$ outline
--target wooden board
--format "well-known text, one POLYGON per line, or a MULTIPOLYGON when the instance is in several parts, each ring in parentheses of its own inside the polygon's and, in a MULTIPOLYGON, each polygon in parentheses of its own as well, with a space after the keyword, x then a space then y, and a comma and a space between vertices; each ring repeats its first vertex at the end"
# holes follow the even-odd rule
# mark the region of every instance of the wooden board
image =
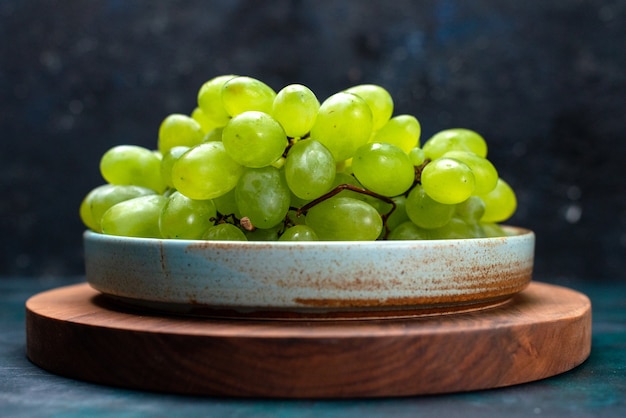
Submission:
POLYGON ((51 372, 73 378, 104 384, 137 389, 196 395, 248 397, 313 398, 378 397, 447 393, 508 386, 550 377, 576 367, 588 357, 591 349, 591 303, 585 295, 563 287, 534 282, 507 304, 492 309, 458 314, 398 319, 333 321, 260 321, 180 317, 128 310, 114 304, 85 284, 59 288, 33 296, 26 302, 27 355, 32 362, 51 372))

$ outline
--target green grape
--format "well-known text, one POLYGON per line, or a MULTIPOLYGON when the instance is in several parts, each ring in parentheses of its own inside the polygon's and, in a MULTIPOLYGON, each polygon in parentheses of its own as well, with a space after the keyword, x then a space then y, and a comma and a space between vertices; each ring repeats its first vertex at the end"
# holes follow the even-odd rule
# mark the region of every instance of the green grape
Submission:
POLYGON ((118 185, 106 184, 97 187, 90 191, 85 197, 81 203, 80 211, 81 219, 86 226, 96 232, 101 232, 101 219, 104 213, 112 206, 123 201, 137 197, 157 194, 154 190, 144 187, 128 185, 118 185))
POLYGON ((270 114, 272 111, 272 106, 277 93, 270 87, 258 79, 244 76, 239 76, 230 79, 223 85, 221 95, 222 101, 224 108, 229 115, 233 117, 247 111, 258 111, 270 114))
POLYGON ((408 154, 414 148, 420 145, 421 126, 419 122, 414 116, 408 115, 399 115, 390 119, 387 123, 374 133, 372 142, 382 142, 392 144, 398 147, 408 154))
POLYGON ((275 226, 283 221, 290 207, 290 192, 283 175, 278 169, 270 166, 261 168, 249 168, 245 170, 238 182, 235 191, 235 198, 242 217, 247 217, 255 228, 270 228, 275 226))
POLYGON ((416 185, 408 194, 405 205, 405 209, 410 220, 418 226, 422 228, 429 229, 441 227, 448 223, 453 217, 455 210, 455 206, 441 203, 434 200, 426 194, 424 188, 420 185, 416 185))
POLYGON ((161 194, 165 189, 166 185, 161 176, 161 159, 152 151, 139 146, 129 145, 120 145, 112 148, 105 152, 101 158, 100 163, 100 171, 104 179, 110 184, 125 185, 132 185, 150 188, 161 194))
POLYGON ((309 199, 303 199, 296 196, 291 190, 290 205, 293 208, 300 208, 312 201, 309 199))
POLYGON ((429 232, 430 239, 458 239, 481 238, 486 236, 479 225, 470 225, 463 221, 462 219, 454 217, 445 225, 439 228, 431 229, 429 232))
POLYGON ((332 197, 321 202, 310 209, 306 216, 306 225, 312 228, 320 240, 331 241, 344 241, 377 240, 382 230, 383 224, 380 214, 370 205, 360 200, 347 197, 332 197))
POLYGON ((507 184, 501 177, 497 182, 496 187, 490 192, 480 196, 485 203, 485 212, 480 221, 484 223, 498 223, 503 222, 510 218, 515 212, 517 208, 517 199, 515 193, 508 183, 507 184))
POLYGON ((486 238, 488 237, 483 227, 483 224, 479 223, 468 223, 466 222, 470 230, 469 234, 469 238, 486 238))
POLYGON ((252 231, 245 231, 245 235, 248 241, 275 241, 279 240, 279 233, 283 227, 282 223, 269 228, 257 228, 252 231))
POLYGON ((387 239, 390 240, 423 240, 430 239, 428 230, 417 226, 413 222, 409 221, 405 221, 394 227, 391 231, 387 239))
POLYGON ((333 187, 335 187, 342 184, 348 184, 353 185, 359 187, 363 187, 353 175, 348 174, 344 172, 337 172, 335 176, 335 178, 333 182, 333 187))
POLYGON ((412 185, 415 179, 415 172, 414 167, 406 153, 394 145, 386 143, 367 143, 357 149, 353 158, 352 165, 354 174, 360 183, 364 185, 367 189, 384 196, 394 196, 399 195, 407 191, 412 185))
POLYGON ((483 137, 477 133, 471 130, 460 128, 454 128, 441 131, 432 136, 422 147, 425 153, 427 158, 433 160, 440 157, 447 152, 454 150, 469 151, 481 157, 486 158, 487 154, 487 146, 483 137))
POLYGON ((308 226, 304 225, 295 225, 285 230, 285 232, 280 236, 279 241, 318 241, 318 238, 313 229, 308 226))
POLYGON ((424 150, 418 147, 413 147, 409 152, 409 157, 412 163, 415 167, 419 167, 425 163, 426 159, 425 155, 424 150))
POLYGON ((452 158, 439 158, 432 161, 423 168, 421 175, 421 183, 425 191, 432 199, 441 203, 453 205, 462 202, 467 199, 474 193, 475 187, 475 179, 471 169, 464 163, 452 158))
POLYGON ((495 167, 490 161, 471 152, 467 151, 449 151, 442 156, 445 158, 453 158, 466 164, 471 170, 475 179, 475 187, 474 194, 480 195, 488 193, 495 188, 498 178, 498 173, 495 167))
POLYGON ((172 168, 172 179, 174 186, 179 192, 192 199, 199 200, 213 199, 222 195, 234 188, 243 171, 243 167, 234 161, 225 151, 223 142, 214 142, 203 143, 192 148, 178 158, 172 168))
POLYGON ((99 221, 97 224, 91 212, 90 205, 89 201, 90 201, 93 194, 97 188, 90 191, 82 200, 79 207, 79 216, 84 226, 96 232, 100 232, 99 221))
POLYGON ((164 156, 172 147, 179 146, 184 146, 191 147, 202 142, 204 132, 198 122, 189 116, 181 114, 169 114, 162 122, 159 128, 158 137, 158 149, 164 156))
POLYGON ((230 118, 230 116, 225 109, 222 100, 222 89, 225 83, 235 77, 237 75, 222 75, 211 79, 203 84, 199 90, 197 97, 198 106, 203 112, 206 118, 210 120, 216 126, 224 126, 230 118))
POLYGON ((351 158, 337 162, 336 163, 336 172, 339 173, 344 173, 348 175, 352 175, 352 158, 351 158))
POLYGON ((163 155, 159 150, 152 150, 152 153, 160 160, 158 161, 162 161, 163 155))
POLYGON ((168 198, 161 195, 146 195, 123 201, 112 206, 102 215, 101 224, 102 233, 112 235, 132 237, 153 238, 160 238, 159 221, 159 216, 168 198))
POLYGON ((194 120, 199 124, 204 134, 220 126, 209 118, 200 107, 195 107, 190 116, 194 120))
POLYGON ((209 227, 202 237, 203 240, 218 241, 248 241, 247 237, 241 229, 234 225, 229 223, 222 223, 209 227))
POLYGON ((455 215, 464 221, 469 224, 478 224, 483 216, 484 215, 486 206, 483 200, 478 196, 471 196, 466 200, 456 205, 455 211, 455 215))
POLYGON ((159 225, 160 233, 162 238, 186 239, 200 239, 208 228, 213 225, 216 215, 216 207, 212 200, 193 200, 185 196, 178 192, 174 192, 168 197, 166 202, 162 209, 159 219, 159 225))
POLYGON ((387 202, 377 197, 366 194, 358 193, 355 198, 358 200, 361 200, 376 209, 379 214, 383 215, 389 212, 392 206, 387 202))
POLYGON ((182 146, 178 146, 170 149, 163 157, 161 161, 161 165, 160 169, 161 173, 161 177, 164 181, 168 187, 173 188, 174 186, 172 178, 172 168, 177 159, 186 152, 190 149, 190 147, 182 146))
POLYGON ((235 196, 235 189, 233 189, 224 194, 213 199, 216 209, 218 213, 224 216, 233 215, 240 220, 241 215, 237 206, 235 196))
POLYGON ((203 138, 203 142, 222 141, 222 139, 223 127, 219 127, 211 130, 206 133, 203 138))
POLYGON ((293 200, 294 198, 298 199, 293 194, 292 197, 292 203, 290 209, 287 214, 287 217, 291 224, 296 225, 305 225, 306 223, 306 217, 305 215, 301 213, 299 214, 297 210, 298 208, 303 207, 294 204, 293 200))
POLYGON ((271 115, 281 124, 287 136, 293 138, 300 138, 305 136, 311 129, 315 121, 320 104, 314 93, 308 87, 298 84, 292 84, 285 87, 278 92, 273 102, 271 115))
POLYGON ((372 130, 377 130, 383 127, 389 120, 393 114, 394 106, 392 97, 386 89, 378 85, 370 84, 362 84, 350 88, 344 91, 361 97, 366 102, 370 109, 372 114, 372 130))
POLYGON ((485 234, 485 237, 504 237, 508 235, 506 231, 499 225, 495 223, 480 223, 480 225, 483 230, 485 234))
MULTIPOLYGON (((392 197, 392 201, 396 204, 396 208, 386 220, 386 225, 389 230, 393 230, 400 224, 410 220, 406 211, 406 196, 402 195, 392 197)), ((384 208, 384 212, 378 211, 382 214, 388 213, 391 208, 391 205, 386 204, 384 208)))
POLYGON ((224 128, 222 134, 222 141, 226 151, 234 161, 246 167, 259 168, 268 166, 281 157, 288 143, 284 130, 278 122, 267 113, 256 111, 246 111, 234 117, 224 128))
POLYGON ((361 145, 367 143, 372 133, 372 113, 366 102, 358 96, 349 93, 341 92, 331 96, 321 104, 316 120, 310 132, 310 137, 320 142, 330 150, 337 163, 350 158, 361 145))
POLYGON ((284 170, 287 183, 290 189, 298 198, 306 200, 313 200, 327 192, 331 189, 335 178, 336 170, 336 166, 333 156, 327 148, 317 141, 309 139, 299 141, 291 147, 285 161, 284 170))

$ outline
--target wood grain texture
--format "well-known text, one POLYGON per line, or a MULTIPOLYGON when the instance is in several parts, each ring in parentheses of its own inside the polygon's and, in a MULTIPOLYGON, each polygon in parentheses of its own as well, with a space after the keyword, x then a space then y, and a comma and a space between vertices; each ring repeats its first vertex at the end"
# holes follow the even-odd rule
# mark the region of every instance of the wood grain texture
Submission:
POLYGON ((585 295, 566 288, 535 282, 505 305, 491 309, 460 314, 398 319, 334 321, 257 321, 180 317, 126 310, 114 304, 85 284, 60 288, 34 295, 26 304, 27 354, 32 362, 51 372, 78 379, 104 384, 137 389, 196 395, 248 397, 315 398, 385 397, 458 392, 507 386, 546 378, 574 368, 588 358, 591 347, 591 303, 585 295))

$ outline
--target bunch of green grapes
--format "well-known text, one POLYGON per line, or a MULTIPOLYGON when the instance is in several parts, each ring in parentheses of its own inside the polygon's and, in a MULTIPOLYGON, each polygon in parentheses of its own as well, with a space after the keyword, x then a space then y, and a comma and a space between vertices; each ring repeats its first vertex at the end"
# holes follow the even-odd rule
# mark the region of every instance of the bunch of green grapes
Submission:
POLYGON ((487 144, 481 135, 468 129, 450 129, 439 132, 421 144, 421 126, 417 118, 408 114, 394 115, 393 98, 383 87, 371 84, 358 85, 336 93, 320 102, 312 90, 301 84, 291 84, 277 91, 256 78, 234 75, 222 75, 209 80, 200 87, 193 111, 189 114, 178 113, 165 116, 158 130, 158 139, 154 150, 132 145, 117 145, 103 154, 99 169, 106 183, 88 192, 80 205, 80 216, 86 227, 99 233, 134 237, 203 240, 278 240, 282 241, 412 239, 451 239, 501 236, 507 233, 498 225, 513 216, 517 206, 516 195, 487 158, 487 144))

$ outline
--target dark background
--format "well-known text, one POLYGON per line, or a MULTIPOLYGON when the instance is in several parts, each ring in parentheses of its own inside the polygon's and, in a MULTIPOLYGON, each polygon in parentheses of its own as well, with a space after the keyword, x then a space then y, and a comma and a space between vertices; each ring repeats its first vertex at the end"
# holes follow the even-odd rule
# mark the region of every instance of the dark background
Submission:
POLYGON ((82 275, 82 226, 77 213, 81 199, 92 188, 102 183, 98 170, 99 157, 109 148, 122 143, 155 147, 159 123, 169 113, 189 113, 194 108, 197 91, 203 82, 222 73, 256 76, 276 89, 295 82, 308 85, 321 99, 357 83, 376 83, 388 88, 395 100, 397 113, 412 113, 422 122, 423 142, 440 128, 467 127, 482 133, 490 146, 489 157, 518 194, 519 210, 508 223, 533 229, 537 235, 535 279, 625 280, 626 226, 626 128, 624 123, 626 96, 626 1, 545 1, 335 1, 133 1, 111 0, 87 1, 3 0, 0 4, 0 232, 0 276, 82 275))

